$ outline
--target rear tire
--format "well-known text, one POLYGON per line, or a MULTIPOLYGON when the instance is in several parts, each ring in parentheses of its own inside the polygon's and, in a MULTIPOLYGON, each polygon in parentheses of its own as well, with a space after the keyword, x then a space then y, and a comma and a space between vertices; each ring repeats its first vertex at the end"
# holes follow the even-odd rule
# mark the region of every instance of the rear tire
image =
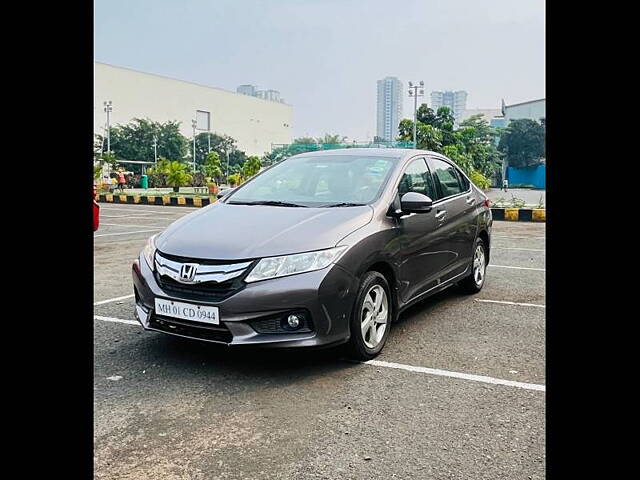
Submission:
POLYGON ((459 282, 459 286, 463 293, 472 294, 478 293, 482 288, 485 282, 486 276, 486 261, 487 255, 486 246, 483 240, 478 237, 474 245, 471 267, 471 274, 459 282))
POLYGON ((363 276, 350 320, 350 339, 346 346, 346 355, 358 360, 371 360, 379 354, 387 340, 393 315, 393 308, 389 285, 385 277, 377 271, 370 271, 363 276))

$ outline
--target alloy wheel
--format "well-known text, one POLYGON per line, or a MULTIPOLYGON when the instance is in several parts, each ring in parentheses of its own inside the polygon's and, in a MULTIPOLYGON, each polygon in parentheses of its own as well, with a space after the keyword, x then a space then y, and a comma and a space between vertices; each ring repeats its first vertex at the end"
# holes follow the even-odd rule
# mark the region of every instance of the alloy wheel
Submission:
POLYGON ((486 267, 485 262, 485 257, 484 250, 483 246, 480 244, 476 246, 474 255, 473 264, 473 272, 474 280, 477 286, 481 286, 484 280, 486 267))
POLYGON ((362 339, 367 347, 373 349, 378 345, 384 336, 387 326, 389 311, 389 307, 387 295, 383 287, 376 284, 371 287, 367 292, 365 296, 361 311, 361 325, 362 339))

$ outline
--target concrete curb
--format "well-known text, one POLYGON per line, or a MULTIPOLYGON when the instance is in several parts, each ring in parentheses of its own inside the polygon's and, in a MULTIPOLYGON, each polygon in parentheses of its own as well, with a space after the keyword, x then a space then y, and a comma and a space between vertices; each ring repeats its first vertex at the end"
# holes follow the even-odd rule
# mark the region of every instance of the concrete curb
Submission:
POLYGON ((210 197, 196 197, 172 196, 166 195, 162 196, 142 195, 112 194, 99 194, 96 199, 100 203, 109 203, 154 205, 175 206, 203 207, 213 203, 210 197))
POLYGON ((493 218, 494 220, 517 221, 540 222, 546 222, 546 209, 537 209, 515 208, 495 208, 491 208, 493 218))
MULTIPOLYGON (((97 201, 103 203, 118 203, 152 205, 176 206, 203 207, 213 203, 209 197, 186 197, 182 196, 172 197, 167 195, 163 196, 112 194, 101 194, 97 196, 97 201)), ((541 222, 546 222, 546 209, 506 208, 491 208, 494 220, 541 222)))

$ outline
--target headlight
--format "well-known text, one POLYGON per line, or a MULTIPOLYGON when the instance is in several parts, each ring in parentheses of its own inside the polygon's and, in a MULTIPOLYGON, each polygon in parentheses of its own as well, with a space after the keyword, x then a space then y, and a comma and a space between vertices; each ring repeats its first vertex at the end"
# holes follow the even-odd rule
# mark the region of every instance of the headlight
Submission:
POLYGON ((284 256, 265 258, 261 259, 246 278, 245 282, 253 282, 268 279, 313 271, 323 269, 336 261, 346 250, 348 246, 340 246, 334 248, 298 254, 284 256))
POLYGON ((143 249, 142 254, 152 271, 154 270, 154 259, 156 248, 155 244, 155 240, 158 235, 158 233, 149 238, 147 243, 143 249))

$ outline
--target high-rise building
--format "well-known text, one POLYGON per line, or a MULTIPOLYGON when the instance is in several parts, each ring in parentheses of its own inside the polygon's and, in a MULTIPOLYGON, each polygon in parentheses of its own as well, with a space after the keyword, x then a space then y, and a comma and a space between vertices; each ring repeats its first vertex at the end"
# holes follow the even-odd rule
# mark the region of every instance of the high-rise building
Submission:
POLYGON ((466 108, 467 92, 461 90, 459 91, 435 91, 431 92, 431 107, 435 112, 440 107, 445 106, 449 107, 454 117, 458 119, 462 113, 466 108))
POLYGON ((255 85, 247 84, 243 85, 241 85, 237 87, 236 92, 242 94, 252 96, 256 96, 256 91, 257 89, 255 85))
POLYGON ((397 77, 387 77, 377 81, 377 136, 387 141, 395 141, 398 134, 398 128, 402 113, 402 109, 403 99, 402 95, 403 87, 402 83, 397 77))

